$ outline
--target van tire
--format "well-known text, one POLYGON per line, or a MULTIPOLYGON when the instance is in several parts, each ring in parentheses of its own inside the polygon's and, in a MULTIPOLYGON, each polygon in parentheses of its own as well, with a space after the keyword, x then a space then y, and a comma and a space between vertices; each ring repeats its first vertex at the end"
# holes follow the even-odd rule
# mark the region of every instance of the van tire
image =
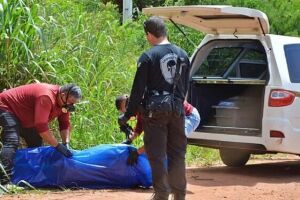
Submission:
POLYGON ((250 157, 250 153, 247 151, 237 149, 233 149, 221 148, 223 149, 219 149, 220 156, 223 163, 228 166, 233 167, 240 167, 245 165, 249 159, 250 157))

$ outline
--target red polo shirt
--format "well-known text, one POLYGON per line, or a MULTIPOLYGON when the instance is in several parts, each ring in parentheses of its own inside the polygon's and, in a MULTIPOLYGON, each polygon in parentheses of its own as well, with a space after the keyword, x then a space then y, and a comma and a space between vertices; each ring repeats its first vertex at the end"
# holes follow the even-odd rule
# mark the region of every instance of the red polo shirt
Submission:
POLYGON ((40 133, 49 130, 48 123, 50 121, 57 117, 58 118, 59 126, 60 130, 65 130, 70 128, 69 113, 63 113, 57 102, 57 96, 59 88, 59 85, 54 85, 42 83, 38 83, 32 84, 25 85, 10 89, 0 93, 0 109, 5 110, 14 114, 19 120, 23 128, 35 128, 40 133))

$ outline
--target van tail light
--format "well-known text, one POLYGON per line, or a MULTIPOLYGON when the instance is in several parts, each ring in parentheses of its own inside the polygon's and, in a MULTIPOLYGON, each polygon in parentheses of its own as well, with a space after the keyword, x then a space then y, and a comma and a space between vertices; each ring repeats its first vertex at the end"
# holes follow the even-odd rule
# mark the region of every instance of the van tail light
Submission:
POLYGON ((270 137, 277 138, 285 138, 284 132, 283 134, 281 131, 271 130, 270 133, 270 137))
POLYGON ((295 98, 295 94, 292 92, 285 90, 277 89, 273 89, 275 90, 271 90, 269 98, 268 105, 271 107, 280 107, 287 106, 293 103, 293 102, 295 98))

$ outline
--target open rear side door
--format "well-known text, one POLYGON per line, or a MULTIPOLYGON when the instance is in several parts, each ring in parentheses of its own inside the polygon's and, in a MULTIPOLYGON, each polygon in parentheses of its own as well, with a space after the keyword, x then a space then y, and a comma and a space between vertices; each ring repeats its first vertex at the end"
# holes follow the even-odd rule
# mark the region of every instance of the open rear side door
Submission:
POLYGON ((225 6, 200 6, 195 6, 162 7, 144 8, 143 13, 147 15, 154 15, 162 17, 162 18, 171 20, 176 23, 184 25, 200 31, 205 33, 214 34, 232 34, 237 35, 241 34, 252 35, 260 35, 269 33, 269 24, 267 16, 262 12, 258 10, 246 8, 239 7, 225 6))

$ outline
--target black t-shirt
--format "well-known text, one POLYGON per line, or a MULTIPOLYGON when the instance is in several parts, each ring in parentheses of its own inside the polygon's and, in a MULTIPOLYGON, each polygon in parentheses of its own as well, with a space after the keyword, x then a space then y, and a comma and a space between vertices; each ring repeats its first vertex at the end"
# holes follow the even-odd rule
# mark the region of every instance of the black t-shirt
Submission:
POLYGON ((183 59, 185 66, 180 69, 180 81, 178 81, 175 93, 175 97, 184 100, 185 95, 187 91, 188 87, 190 64, 189 59, 186 52, 177 46, 172 44, 162 44, 160 45, 156 45, 141 55, 138 61, 137 68, 132 88, 129 102, 128 107, 125 114, 126 117, 130 117, 134 115, 137 111, 137 106, 141 103, 146 91, 156 90, 157 91, 167 91, 171 94, 173 91, 173 79, 175 75, 177 59, 179 57, 183 59))

